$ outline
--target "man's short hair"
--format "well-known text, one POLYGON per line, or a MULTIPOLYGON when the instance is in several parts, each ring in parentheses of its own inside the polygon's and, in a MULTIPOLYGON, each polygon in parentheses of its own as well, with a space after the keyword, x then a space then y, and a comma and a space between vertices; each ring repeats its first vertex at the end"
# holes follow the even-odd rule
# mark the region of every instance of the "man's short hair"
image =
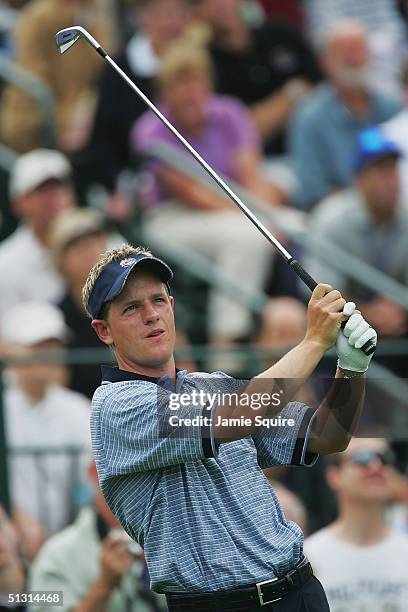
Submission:
POLYGON ((321 53, 325 53, 337 39, 350 35, 358 35, 367 40, 368 36, 367 30, 364 24, 355 18, 344 17, 333 22, 323 31, 318 34, 318 39, 317 46, 320 52, 321 53))
MULTIPOLYGON (((96 281, 104 269, 113 261, 124 259, 138 255, 143 255, 152 256, 152 253, 147 249, 143 247, 134 247, 128 244, 124 244, 120 247, 115 249, 111 249, 105 252, 96 264, 91 269, 85 282, 82 292, 82 298, 84 307, 90 318, 93 318, 91 313, 88 308, 89 299, 96 281)), ((105 307, 102 314, 104 319, 106 315, 106 311, 105 307)))

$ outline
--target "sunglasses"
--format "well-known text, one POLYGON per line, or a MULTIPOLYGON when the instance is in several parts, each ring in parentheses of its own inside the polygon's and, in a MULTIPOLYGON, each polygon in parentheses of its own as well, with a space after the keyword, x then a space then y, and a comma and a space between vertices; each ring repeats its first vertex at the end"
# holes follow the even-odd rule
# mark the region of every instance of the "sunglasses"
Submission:
POLYGON ((363 466, 368 466, 372 461, 376 459, 380 461, 384 466, 396 466, 396 458, 393 452, 390 450, 383 451, 365 450, 346 455, 345 459, 351 462, 356 465, 363 466))

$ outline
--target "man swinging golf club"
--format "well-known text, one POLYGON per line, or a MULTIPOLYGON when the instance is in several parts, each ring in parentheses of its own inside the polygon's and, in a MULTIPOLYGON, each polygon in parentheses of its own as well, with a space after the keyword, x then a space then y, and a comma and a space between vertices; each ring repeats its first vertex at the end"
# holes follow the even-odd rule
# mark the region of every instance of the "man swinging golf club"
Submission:
POLYGON ((348 319, 343 313, 345 302, 339 292, 324 284, 316 285, 308 306, 307 331, 304 340, 270 368, 244 384, 221 373, 189 373, 176 369, 173 353, 175 340, 174 301, 168 285, 173 273, 167 264, 143 249, 126 246, 106 252, 90 272, 83 291, 84 303, 98 337, 115 352, 118 368, 103 367, 103 382, 94 395, 91 423, 93 449, 104 497, 126 531, 143 546, 154 592, 165 593, 170 611, 252 611, 264 608, 287 612, 320 612, 329 610, 324 591, 302 553, 303 535, 298 525, 285 520, 274 492, 260 469, 277 465, 313 465, 319 455, 345 450, 361 414, 365 372, 371 359, 360 348, 369 340, 376 345, 376 333, 357 311, 348 319), (327 350, 336 344, 338 359, 336 378, 328 395, 316 411, 291 399, 301 383, 309 378, 327 350), (273 429, 264 425, 279 414, 281 426, 273 429))
POLYGON ((117 71, 282 256, 313 293, 309 303, 307 332, 303 341, 269 369, 243 385, 223 373, 189 373, 176 369, 173 354, 175 340, 174 303, 168 284, 172 277, 170 267, 147 251, 126 246, 106 253, 91 271, 83 291, 84 303, 98 337, 113 349, 119 368, 103 368, 103 382, 94 395, 91 425, 93 448, 104 497, 128 533, 144 547, 153 590, 165 593, 170 611, 249 611, 267 608, 281 611, 316 612, 329 610, 323 589, 303 555, 301 529, 285 520, 276 498, 260 468, 277 465, 313 465, 318 455, 344 451, 356 426, 362 406, 365 373, 376 345, 377 335, 358 312, 351 314, 339 292, 327 285, 318 285, 311 277, 117 65, 93 37, 81 27, 71 27, 56 33, 57 48, 64 53, 82 37, 117 71), (336 342, 338 357, 336 380, 327 397, 316 411, 291 399, 303 380, 307 380, 327 350, 336 342), (279 413, 280 428, 271 433, 268 424, 279 413))

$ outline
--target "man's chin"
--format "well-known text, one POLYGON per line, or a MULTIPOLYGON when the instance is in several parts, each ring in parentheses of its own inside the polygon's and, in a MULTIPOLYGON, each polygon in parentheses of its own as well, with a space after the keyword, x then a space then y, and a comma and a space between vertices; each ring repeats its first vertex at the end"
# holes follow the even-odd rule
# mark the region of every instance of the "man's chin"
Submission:
POLYGON ((151 350, 143 355, 143 365, 146 367, 161 367, 169 363, 173 356, 173 352, 167 348, 161 347, 156 347, 156 350, 151 350))

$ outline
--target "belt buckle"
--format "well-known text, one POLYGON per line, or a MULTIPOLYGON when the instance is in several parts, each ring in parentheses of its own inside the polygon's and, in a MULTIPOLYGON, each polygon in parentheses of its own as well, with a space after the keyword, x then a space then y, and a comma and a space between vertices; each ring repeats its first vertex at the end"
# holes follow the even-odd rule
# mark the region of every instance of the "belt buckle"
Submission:
POLYGON ((258 594, 260 606, 262 607, 268 604, 274 603, 279 601, 283 599, 282 597, 279 597, 275 599, 268 601, 264 601, 264 596, 261 589, 262 585, 263 585, 278 581, 277 577, 271 579, 257 583, 256 582, 256 586, 258 594))

